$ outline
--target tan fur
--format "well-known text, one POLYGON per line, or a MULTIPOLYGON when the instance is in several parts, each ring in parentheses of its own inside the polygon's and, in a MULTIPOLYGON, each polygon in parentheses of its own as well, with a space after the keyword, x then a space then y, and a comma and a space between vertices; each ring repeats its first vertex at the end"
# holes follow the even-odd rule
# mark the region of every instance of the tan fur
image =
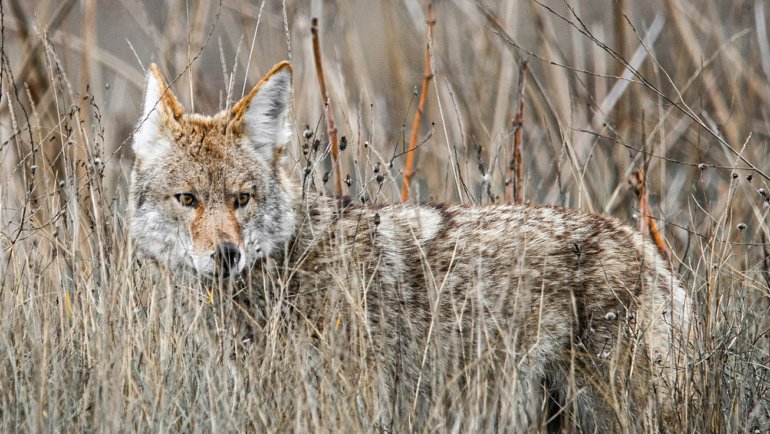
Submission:
POLYGON ((198 208, 193 221, 190 226, 190 231, 193 241, 193 247, 202 250, 213 250, 217 244, 229 242, 242 247, 241 231, 235 215, 232 209, 221 210, 217 212, 213 212, 198 208))
MULTIPOLYGON (((514 402, 516 416, 503 426, 519 432, 541 428, 548 415, 546 392, 561 407, 562 428, 601 432, 659 430, 676 421, 675 402, 684 377, 691 307, 684 289, 649 240, 614 219, 547 206, 515 205, 476 206, 399 204, 374 206, 347 204, 300 187, 279 161, 285 141, 285 120, 290 91, 290 66, 285 62, 277 65, 230 111, 210 117, 184 114, 140 135, 172 143, 156 153, 146 143, 134 143, 139 154, 131 182, 132 236, 142 253, 177 270, 194 270, 206 280, 213 272, 205 258, 223 242, 237 243, 246 264, 242 269, 257 305, 289 303, 297 319, 310 321, 319 344, 340 339, 378 368, 383 423, 398 430, 425 426, 438 394, 468 390, 476 372, 501 372, 514 378, 506 402, 514 402), (173 195, 194 191, 201 203, 193 210, 178 205, 173 195), (231 198, 244 190, 251 194, 249 205, 235 210, 231 198)), ((161 99, 176 114, 173 97, 161 99)))

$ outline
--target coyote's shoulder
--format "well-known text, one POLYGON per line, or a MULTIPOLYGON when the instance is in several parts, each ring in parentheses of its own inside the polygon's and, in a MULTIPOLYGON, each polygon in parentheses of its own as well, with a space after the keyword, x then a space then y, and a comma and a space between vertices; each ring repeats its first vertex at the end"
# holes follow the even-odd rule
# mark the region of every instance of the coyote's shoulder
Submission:
POLYGON ((131 234, 140 251, 175 270, 192 272, 206 279, 248 274, 266 298, 271 292, 292 294, 291 306, 302 318, 313 321, 318 335, 339 329, 342 316, 363 326, 365 343, 376 349, 366 354, 380 369, 383 404, 393 419, 410 411, 424 421, 433 398, 449 384, 465 384, 482 365, 515 370, 509 401, 520 409, 512 428, 525 430, 544 421, 538 415, 547 394, 583 430, 616 430, 620 414, 640 413, 638 427, 650 428, 674 418, 672 401, 683 376, 691 308, 685 292, 650 240, 614 219, 547 206, 517 205, 472 206, 419 204, 357 205, 344 203, 302 187, 286 171, 283 148, 288 140, 287 109, 291 94, 291 68, 286 62, 275 66, 245 98, 213 117, 186 114, 154 66, 149 76, 143 116, 133 145, 137 158, 131 180, 131 234))

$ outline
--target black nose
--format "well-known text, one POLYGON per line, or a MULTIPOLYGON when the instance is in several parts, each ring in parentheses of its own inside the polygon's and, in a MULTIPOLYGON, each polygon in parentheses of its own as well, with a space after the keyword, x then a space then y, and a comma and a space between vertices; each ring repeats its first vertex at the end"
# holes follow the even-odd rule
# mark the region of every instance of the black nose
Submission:
POLYGON ((238 246, 232 243, 223 243, 218 246, 216 252, 212 255, 216 265, 217 271, 226 277, 236 268, 240 258, 240 252, 238 246))

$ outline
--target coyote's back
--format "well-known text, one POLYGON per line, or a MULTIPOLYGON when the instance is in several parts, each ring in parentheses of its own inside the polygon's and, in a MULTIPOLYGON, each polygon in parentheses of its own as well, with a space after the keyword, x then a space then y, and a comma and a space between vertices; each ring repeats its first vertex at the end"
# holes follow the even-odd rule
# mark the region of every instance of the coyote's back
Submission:
POLYGON ((466 393, 478 383, 508 378, 505 396, 485 396, 491 403, 510 403, 516 408, 502 426, 521 431, 545 426, 588 431, 657 430, 675 422, 674 408, 685 371, 691 305, 684 290, 650 241, 613 219, 551 207, 512 205, 480 206, 397 205, 369 206, 344 203, 301 187, 286 173, 283 148, 289 138, 285 113, 291 93, 290 67, 285 62, 276 66, 242 101, 213 117, 186 115, 155 68, 149 76, 144 114, 133 146, 138 158, 132 176, 132 235, 140 252, 173 270, 192 272, 207 281, 235 275, 246 276, 257 306, 287 303, 292 318, 310 322, 318 344, 342 337, 375 368, 360 371, 376 372, 380 421, 398 430, 425 426, 435 418, 435 408, 446 405, 450 393, 466 393))

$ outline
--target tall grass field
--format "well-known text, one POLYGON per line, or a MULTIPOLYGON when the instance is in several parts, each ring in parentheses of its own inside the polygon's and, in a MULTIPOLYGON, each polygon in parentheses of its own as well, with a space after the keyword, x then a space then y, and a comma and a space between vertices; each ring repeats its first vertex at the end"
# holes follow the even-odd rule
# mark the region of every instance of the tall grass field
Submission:
MULTIPOLYGON (((217 0, 2 0, 0 42, 0 432, 397 432, 410 428, 390 429, 377 402, 377 368, 367 361, 367 337, 318 339, 314 323, 288 315, 286 305, 247 310, 224 291, 175 282, 172 276, 157 276, 140 261, 128 235, 128 184, 133 158, 131 143, 141 110, 146 71, 156 62, 187 111, 213 114, 244 95, 277 61, 290 60, 294 70, 293 131, 288 160, 296 179, 309 175, 316 189, 366 203, 401 202, 407 177, 406 201, 487 204, 519 200, 614 216, 643 232, 667 257, 694 303, 692 376, 677 404, 680 423, 669 432, 770 433, 770 3, 763 0, 439 0, 430 6, 425 1, 217 0), (251 322, 255 331, 246 341, 233 331, 239 321, 251 322), (323 59, 324 98, 316 68, 316 57, 323 59), (312 18, 317 18, 318 52, 313 52, 312 18), (335 120, 337 140, 330 140, 328 116, 335 120), (331 141, 337 142, 338 164, 333 167, 331 141)), ((517 372, 514 365, 478 373, 478 380, 460 388, 449 378, 431 402, 429 423, 419 429, 431 432, 497 432, 507 426, 517 372)), ((353 310, 339 322, 349 331, 365 326, 353 310)), ((620 414, 619 426, 627 426, 636 415, 620 414)), ((578 429, 566 421, 564 431, 578 429)))

